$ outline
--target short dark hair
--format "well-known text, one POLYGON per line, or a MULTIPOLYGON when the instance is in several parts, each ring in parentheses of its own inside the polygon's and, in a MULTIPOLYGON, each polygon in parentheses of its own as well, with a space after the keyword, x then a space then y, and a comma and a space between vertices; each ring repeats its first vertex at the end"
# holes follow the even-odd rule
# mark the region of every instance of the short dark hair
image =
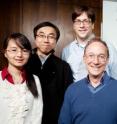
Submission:
POLYGON ((87 49, 89 45, 95 42, 98 42, 102 44, 106 47, 107 51, 107 56, 109 59, 109 49, 105 41, 102 41, 101 38, 97 37, 94 38, 89 41, 88 42, 86 46, 85 45, 84 54, 85 54, 87 49))
POLYGON ((46 21, 48 22, 43 22, 35 26, 33 30, 34 36, 34 38, 36 38, 37 32, 40 28, 49 26, 50 27, 54 28, 54 29, 56 32, 57 37, 55 38, 58 40, 60 36, 60 32, 57 26, 56 27, 53 23, 46 21))
POLYGON ((74 22, 77 17, 79 17, 84 11, 87 15, 89 19, 90 18, 92 23, 95 23, 95 18, 96 20, 94 9, 86 6, 77 6, 74 8, 74 12, 72 14, 72 21, 74 22))

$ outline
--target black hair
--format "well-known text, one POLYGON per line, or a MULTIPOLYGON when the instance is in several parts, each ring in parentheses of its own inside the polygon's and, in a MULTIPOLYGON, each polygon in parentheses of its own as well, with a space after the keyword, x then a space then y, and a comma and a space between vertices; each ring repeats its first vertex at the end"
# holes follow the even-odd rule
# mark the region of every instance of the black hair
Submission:
MULTIPOLYGON (((32 49, 30 41, 28 40, 26 36, 20 33, 13 33, 9 35, 8 35, 4 41, 3 44, 3 50, 4 52, 7 48, 8 44, 11 39, 13 39, 16 43, 21 49, 27 49, 30 53, 31 54, 32 49)), ((36 83, 33 76, 25 67, 26 66, 24 66, 26 73, 26 83, 28 88, 34 97, 38 97, 38 93, 36 83)))
POLYGON ((37 32, 40 28, 50 26, 48 27, 52 27, 56 32, 57 38, 56 36, 57 42, 60 36, 60 32, 57 26, 56 26, 50 22, 46 21, 48 22, 43 22, 35 26, 33 30, 34 38, 36 38, 37 32))

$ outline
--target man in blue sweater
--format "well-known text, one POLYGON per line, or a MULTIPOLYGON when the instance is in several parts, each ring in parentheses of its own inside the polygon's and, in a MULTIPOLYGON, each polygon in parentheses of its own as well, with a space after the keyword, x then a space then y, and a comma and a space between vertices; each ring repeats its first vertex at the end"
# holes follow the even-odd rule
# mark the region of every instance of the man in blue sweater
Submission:
POLYGON ((104 42, 100 39, 95 38, 90 41, 86 46, 84 52, 84 56, 83 58, 88 71, 88 76, 85 78, 69 86, 65 94, 65 96, 62 108, 60 114, 58 123, 61 124, 117 124, 117 95, 116 97, 117 91, 117 80, 116 80, 109 76, 108 75, 105 70, 107 63, 108 65, 109 57, 109 51, 107 46, 105 42, 104 42))

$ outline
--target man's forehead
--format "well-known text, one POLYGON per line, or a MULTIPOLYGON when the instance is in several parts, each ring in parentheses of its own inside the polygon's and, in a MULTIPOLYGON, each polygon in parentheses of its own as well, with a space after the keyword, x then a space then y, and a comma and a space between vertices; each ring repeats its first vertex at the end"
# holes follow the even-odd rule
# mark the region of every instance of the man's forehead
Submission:
POLYGON ((49 26, 45 26, 47 27, 43 27, 39 29, 38 29, 37 33, 43 33, 52 34, 56 34, 56 32, 54 28, 49 26))
POLYGON ((75 19, 84 18, 88 18, 88 16, 86 12, 82 12, 84 13, 80 13, 82 14, 76 17, 78 18, 75 19))
MULTIPOLYGON (((99 42, 92 42, 87 46, 86 51, 86 52, 89 51, 93 50, 94 51, 98 48, 100 48, 100 51, 102 51, 106 49, 107 49, 105 45, 103 43, 99 42)), ((98 52, 98 51, 97 50, 97 52, 98 52)))

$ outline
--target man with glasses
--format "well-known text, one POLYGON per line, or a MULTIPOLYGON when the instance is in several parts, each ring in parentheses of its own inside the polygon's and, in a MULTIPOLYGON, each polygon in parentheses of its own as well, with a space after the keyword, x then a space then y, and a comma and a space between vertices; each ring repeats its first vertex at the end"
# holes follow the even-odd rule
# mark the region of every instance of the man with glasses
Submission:
POLYGON ((58 117, 63 100, 65 90, 69 84, 73 82, 73 79, 72 72, 69 65, 64 61, 54 55, 54 51, 55 47, 60 35, 60 32, 57 26, 56 26, 50 22, 42 22, 35 27, 33 31, 35 40, 34 42, 36 47, 33 51, 33 53, 29 61, 28 65, 28 69, 33 73, 39 76, 41 82, 43 99, 43 104, 44 104, 43 108, 43 113, 42 124, 57 124, 58 120, 58 117))
MULTIPOLYGON (((83 57, 84 49, 89 40, 90 40, 95 37, 94 33, 93 32, 95 20, 95 14, 93 9, 89 7, 85 6, 79 6, 77 7, 76 7, 74 12, 72 14, 73 27, 75 35, 75 40, 72 42, 67 46, 63 49, 62 55, 62 59, 69 63, 73 72, 74 81, 75 81, 79 80, 83 78, 87 75, 87 71, 85 67, 85 65, 83 61, 83 57)), ((117 56, 117 52, 115 48, 111 43, 107 42, 107 44, 109 48, 110 56, 109 60, 109 64, 108 64, 106 69, 109 75, 116 79, 117 79, 117 70, 115 69, 117 66, 117 61, 115 61, 115 59, 117 56)))
POLYGON ((105 70, 107 63, 108 65, 109 57, 109 50, 106 43, 104 42, 100 39, 95 38, 88 42, 84 50, 84 54, 83 56, 84 62, 88 71, 88 76, 79 81, 70 85, 66 91, 64 101, 61 110, 59 118, 58 124, 117 124, 117 106, 116 108, 117 102, 116 92, 117 90, 117 80, 109 76, 105 70))
POLYGON ((70 65, 73 72, 74 81, 80 80, 81 79, 87 75, 87 69, 86 71, 85 66, 83 61, 83 57, 84 49, 86 45, 89 40, 95 37, 93 33, 92 32, 94 28, 95 18, 95 14, 93 9, 86 6, 78 6, 72 14, 73 27, 75 35, 75 40, 72 42, 67 46, 63 49, 62 54, 62 59, 69 63, 69 65, 70 65))

